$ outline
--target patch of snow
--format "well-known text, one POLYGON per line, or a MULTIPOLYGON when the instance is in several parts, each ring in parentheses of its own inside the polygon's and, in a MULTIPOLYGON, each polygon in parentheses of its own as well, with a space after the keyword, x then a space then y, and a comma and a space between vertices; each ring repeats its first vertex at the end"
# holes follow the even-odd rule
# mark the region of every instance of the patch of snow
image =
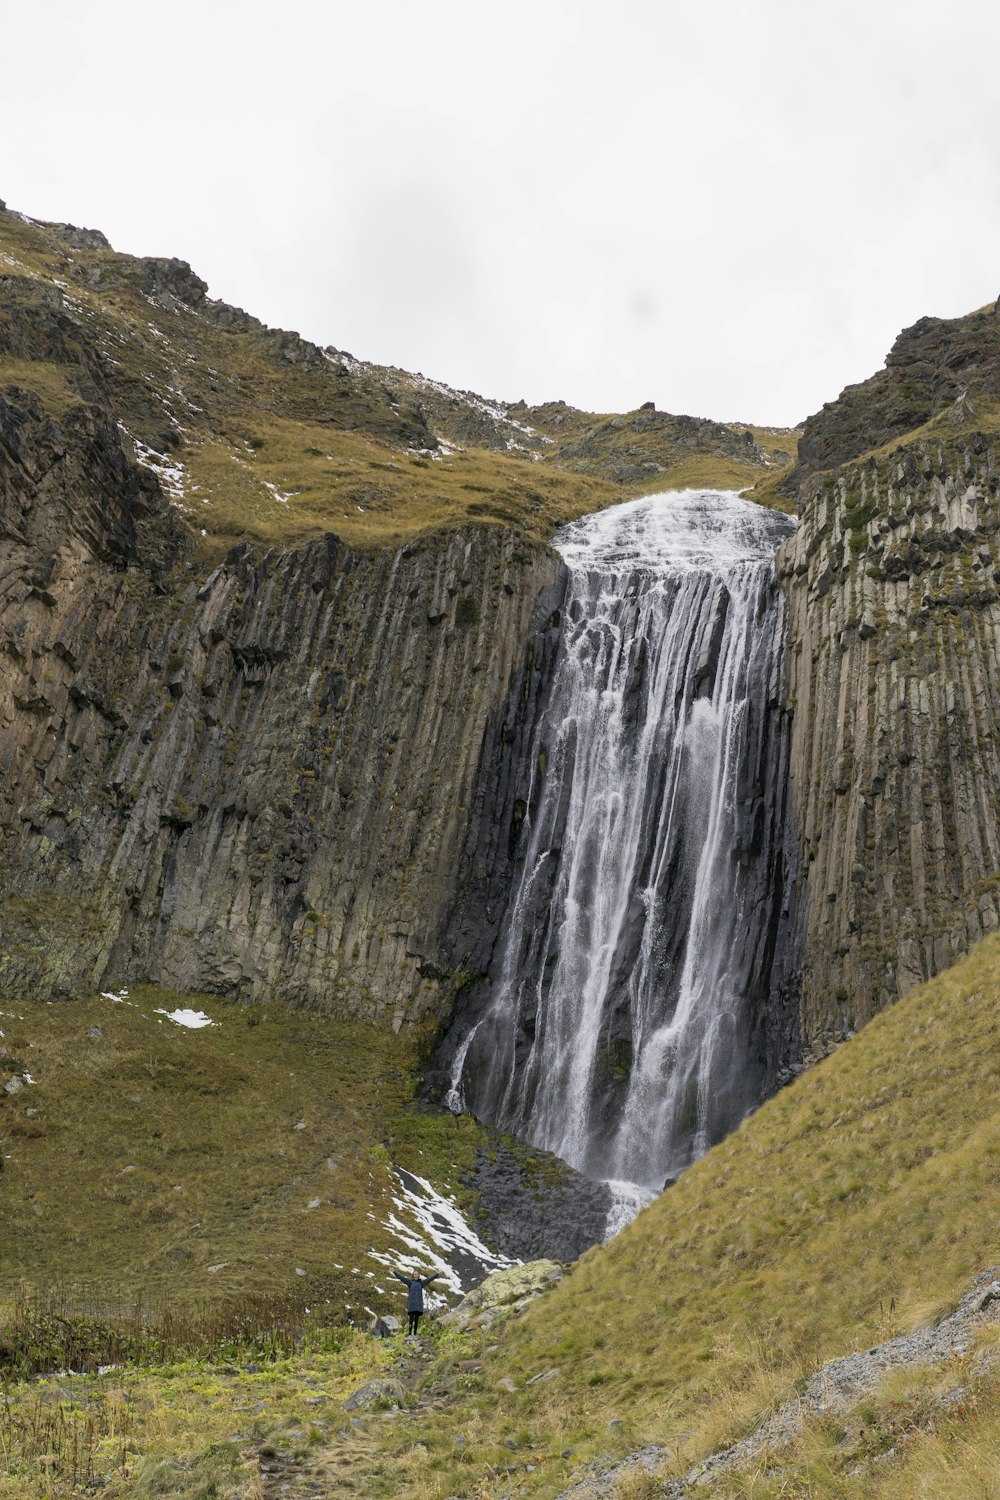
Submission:
POLYGON ((154 1013, 165 1017, 176 1024, 189 1029, 196 1029, 221 1024, 212 1020, 204 1012, 186 1008, 179 1008, 171 1012, 161 1008, 157 1008, 154 1013))
POLYGON ((443 438, 438 438, 438 449, 420 448, 410 448, 406 450, 408 456, 440 461, 450 457, 457 452, 465 451, 461 446, 453 444, 443 438))
MULTIPOLYGON (((400 1195, 391 1197, 394 1208, 383 1225, 404 1248, 401 1254, 392 1255, 376 1250, 369 1251, 369 1257, 393 1272, 412 1262, 436 1272, 441 1284, 460 1296, 491 1272, 520 1262, 492 1251, 478 1236, 458 1207, 453 1197, 444 1197, 425 1179, 397 1167, 393 1172, 400 1185, 400 1195)), ((427 1293, 428 1307, 441 1306, 444 1299, 427 1293)))
POLYGON ((21 1075, 25 1083, 32 1085, 36 1084, 38 1082, 27 1072, 25 1072, 21 1075))
POLYGON ((120 992, 116 994, 112 992, 102 992, 101 997, 109 1000, 115 1003, 128 1003, 128 998, 129 992, 127 987, 123 987, 120 992))
POLYGON ((263 485, 271 494, 276 501, 286 505, 295 492, 281 492, 276 485, 266 480, 262 480, 263 485))
POLYGON ((345 351, 336 351, 330 345, 322 351, 327 361, 333 365, 344 369, 353 374, 361 373, 366 369, 365 362, 355 359, 351 354, 345 351))
POLYGON ((185 485, 185 473, 183 464, 178 460, 157 452, 132 435, 120 420, 117 425, 120 432, 128 438, 135 451, 138 462, 154 472, 171 500, 175 503, 183 497, 185 485))
MULTIPOLYGON (((511 417, 508 408, 498 403, 489 401, 471 391, 454 389, 441 382, 419 377, 423 386, 448 400, 462 404, 494 421, 502 423, 531 438, 538 439, 539 435, 534 428, 511 417)), ((512 440, 508 440, 508 447, 513 446, 512 440)), ((541 440, 552 442, 551 438, 541 440)))

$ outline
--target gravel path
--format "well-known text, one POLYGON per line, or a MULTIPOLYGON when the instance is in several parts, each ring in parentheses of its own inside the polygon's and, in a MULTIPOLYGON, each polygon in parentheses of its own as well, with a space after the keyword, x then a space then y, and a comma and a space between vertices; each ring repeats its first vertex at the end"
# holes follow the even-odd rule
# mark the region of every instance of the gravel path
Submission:
MULTIPOLYGON (((764 1448, 779 1446, 792 1440, 801 1430, 805 1416, 815 1413, 846 1410, 865 1394, 877 1388, 888 1371, 904 1366, 929 1366, 968 1352, 974 1344, 976 1331, 986 1323, 1000 1321, 1000 1268, 993 1268, 977 1276, 955 1310, 935 1326, 918 1330, 861 1352, 830 1361, 812 1375, 802 1395, 784 1406, 745 1438, 694 1466, 680 1479, 663 1483, 662 1500, 682 1500, 692 1494, 710 1494, 713 1478, 751 1458, 764 1448)), ((612 1500, 619 1480, 637 1469, 655 1472, 670 1458, 669 1450, 649 1444, 621 1462, 592 1473, 563 1492, 557 1500, 612 1500)))

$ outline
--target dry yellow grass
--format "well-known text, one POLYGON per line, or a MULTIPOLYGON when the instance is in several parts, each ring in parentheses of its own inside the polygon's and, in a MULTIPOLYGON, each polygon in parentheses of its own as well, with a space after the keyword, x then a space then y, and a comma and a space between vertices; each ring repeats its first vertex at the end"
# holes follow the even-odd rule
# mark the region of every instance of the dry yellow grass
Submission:
POLYGON ((41 360, 27 361, 6 357, 0 357, 0 389, 11 387, 21 387, 36 395, 49 415, 57 419, 63 417, 68 409, 79 402, 79 397, 65 368, 51 361, 41 360))
MULTIPOLYGON (((971 1275, 998 1259, 1000 1212, 1000 937, 992 937, 961 963, 872 1021, 861 1034, 768 1103, 649 1208, 613 1243, 586 1253, 565 1282, 510 1330, 502 1349, 484 1360, 481 1392, 457 1400, 436 1426, 440 1473, 405 1482, 405 1462, 394 1494, 437 1498, 454 1492, 459 1471, 444 1458, 452 1437, 474 1415, 483 1425, 481 1452, 500 1451, 508 1431, 524 1429, 535 1472, 518 1480, 518 1494, 550 1496, 587 1453, 625 1449, 651 1439, 669 1445, 681 1467, 733 1441, 794 1394, 796 1382, 836 1355, 873 1344, 940 1314, 957 1300, 971 1275), (524 1382, 550 1367, 560 1376, 541 1388, 524 1382), (557 1458, 564 1446, 575 1449, 572 1463, 557 1458), (518 1391, 505 1394, 499 1380, 514 1380, 518 1391), (616 1437, 608 1432, 609 1419, 623 1424, 616 1437)), ((500 1495, 504 1486, 482 1480, 481 1495, 500 1495)), ((372 1495, 392 1493, 373 1482, 372 1495)))

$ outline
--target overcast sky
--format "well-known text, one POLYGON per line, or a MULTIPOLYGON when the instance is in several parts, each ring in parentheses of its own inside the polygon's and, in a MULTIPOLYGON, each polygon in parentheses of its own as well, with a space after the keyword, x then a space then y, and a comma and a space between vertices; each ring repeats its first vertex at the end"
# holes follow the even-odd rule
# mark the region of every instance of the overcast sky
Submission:
POLYGON ((879 367, 899 328, 926 313, 953 317, 1000 294, 1000 6, 980 0, 845 0, 817 7, 806 0, 510 1, 489 6, 446 0, 258 4, 258 0, 35 0, 5 9, 0 124, 0 197, 28 214, 102 228, 118 250, 187 258, 216 295, 320 342, 508 400, 561 398, 593 410, 625 410, 652 399, 660 408, 728 419, 792 423, 879 367))

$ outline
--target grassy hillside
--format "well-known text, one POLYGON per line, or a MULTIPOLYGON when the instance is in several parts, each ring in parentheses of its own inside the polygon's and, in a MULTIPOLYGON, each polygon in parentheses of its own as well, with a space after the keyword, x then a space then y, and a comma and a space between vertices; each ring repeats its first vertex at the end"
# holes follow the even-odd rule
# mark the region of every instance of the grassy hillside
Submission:
MULTIPOLYGON (((655 1440, 674 1451, 676 1472, 745 1432, 795 1392, 797 1383, 828 1358, 882 1341, 944 1311, 959 1298, 970 1275, 1000 1260, 1000 936, 983 942, 970 957, 871 1022, 862 1033, 771 1101, 681 1179, 612 1244, 586 1253, 561 1285, 510 1329, 501 1349, 483 1351, 476 1391, 455 1390, 449 1409, 423 1423, 416 1455, 412 1430, 387 1430, 385 1467, 360 1479, 358 1493, 445 1496, 459 1492, 496 1497, 512 1489, 506 1476, 490 1480, 485 1467, 521 1463, 515 1493, 553 1495, 585 1459, 655 1440), (476 1464, 452 1457, 459 1434, 474 1440, 476 1464)), ((781 1494, 870 1494, 864 1483, 835 1473, 827 1489, 785 1489, 781 1494)), ((966 1438, 971 1453, 994 1418, 984 1414, 966 1438)))
POLYGON ((6 1231, 0 1239, 0 1302, 20 1286, 42 1295, 59 1288, 72 1304, 93 1308, 140 1298, 152 1306, 203 1307, 249 1296, 321 1299, 336 1322, 362 1316, 362 1305, 385 1311, 399 1303, 368 1253, 372 1248, 401 1254, 400 1240, 385 1229, 392 1205, 391 1157, 457 1194, 481 1136, 472 1120, 424 1110, 413 1103, 419 1040, 274 1005, 263 1011, 213 997, 180 997, 151 987, 136 989, 121 1003, 101 996, 60 1005, 23 1001, 0 1004, 0 1085, 26 1071, 34 1081, 0 1097, 0 1206, 6 1231), (217 1024, 193 1031, 163 1016, 178 1008, 202 1008, 217 1024))
POLYGON ((557 524, 639 493, 691 485, 745 487, 786 464, 795 451, 798 432, 741 427, 643 410, 622 416, 596 416, 556 402, 540 407, 499 404, 402 371, 366 364, 331 348, 324 350, 207 297, 205 286, 184 262, 117 256, 98 233, 42 224, 0 209, 0 388, 33 390, 56 422, 79 400, 103 407, 119 424, 141 462, 153 468, 207 562, 241 538, 280 546, 331 530, 357 546, 393 545, 424 530, 469 522, 515 524, 528 536, 548 537, 557 524))
MULTIPOLYGON (((251 1434, 271 1430, 279 1410, 288 1430, 277 1447, 315 1474, 339 1474, 336 1487, 318 1493, 424 1497, 556 1494, 589 1461, 654 1441, 672 1450, 674 1472, 752 1429, 828 1358, 877 1343, 939 1315, 957 1301, 971 1275, 1000 1259, 1000 942, 1000 935, 983 942, 967 959, 872 1021, 859 1035, 759 1110, 608 1245, 586 1253, 561 1284, 508 1329, 437 1334, 435 1358, 408 1371, 410 1414, 350 1429, 337 1414, 348 1374, 372 1373, 386 1354, 362 1343, 253 1373, 177 1367, 127 1379, 143 1409, 133 1424, 132 1485, 108 1494, 163 1494, 134 1476, 182 1456, 201 1482, 214 1464, 233 1466, 251 1434), (253 1385, 267 1380, 268 1400, 240 1438, 218 1446, 234 1409, 252 1410, 253 1385), (303 1379, 324 1401, 325 1420, 309 1438, 303 1379)), ((2 1018, 6 1044, 29 1048, 39 1115, 26 1120, 22 1092, 5 1102, 5 1209, 39 1267, 73 1216, 59 1200, 73 1193, 82 1265, 89 1235, 134 1234, 142 1274, 189 1286, 218 1258, 277 1286, 290 1259, 319 1278, 337 1245, 335 1213, 304 1208, 323 1183, 328 1152, 352 1163, 352 1177, 382 1170, 366 1124, 376 1096, 382 1110, 406 1099, 389 1048, 372 1068, 358 1048, 325 1074, 350 1096, 328 1101, 314 1092, 324 1034, 306 1018, 275 1018, 255 1027, 216 1001, 205 1002, 225 1023, 216 1030, 184 1035, 159 1026, 144 993, 134 1014, 96 999, 80 1010, 80 1033, 57 1050, 42 1025, 2 1018), (185 1162, 173 1109, 162 1108, 163 1134, 87 1161, 100 1145, 86 1118, 118 1111, 125 1131, 133 1093, 154 1090, 172 1066, 188 1081, 183 1094, 194 1116, 218 1116, 228 1094, 211 1092, 223 1071, 242 1075, 225 1113, 228 1156, 216 1162, 203 1144, 193 1168, 185 1162), (44 1109, 46 1079, 57 1066, 87 1070, 87 1027, 95 1023, 113 1048, 70 1109, 44 1109), (162 1186, 148 1204, 171 1219, 167 1233, 139 1191, 148 1174, 162 1186), (170 1266, 168 1243, 192 1252, 192 1270, 170 1266), (260 1128, 254 1114, 276 1092, 283 1106, 260 1128), (321 1113, 327 1104, 351 1121, 347 1130, 321 1113), (73 1174, 91 1183, 91 1209, 73 1174)), ((848 1420, 815 1419, 790 1456, 786 1488, 760 1469, 727 1479, 727 1495, 994 1495, 990 1487, 962 1489, 996 1436, 997 1379, 980 1357, 940 1374, 900 1374, 848 1420), (941 1410, 933 1402, 935 1387, 964 1375, 968 1399, 941 1410), (904 1464, 915 1488, 892 1488, 895 1464, 904 1464)), ((73 1387, 105 1414, 121 1375, 73 1387)), ((376 1225, 356 1219, 351 1244, 359 1256, 376 1225)), ((636 1500, 657 1492, 639 1478, 621 1489, 636 1500)), ((351 1041, 334 1033, 326 1068, 351 1041)), ((15 1394, 21 1412, 35 1396, 22 1387, 15 1394)), ((9 1267, 22 1253, 6 1246, 9 1267)))

